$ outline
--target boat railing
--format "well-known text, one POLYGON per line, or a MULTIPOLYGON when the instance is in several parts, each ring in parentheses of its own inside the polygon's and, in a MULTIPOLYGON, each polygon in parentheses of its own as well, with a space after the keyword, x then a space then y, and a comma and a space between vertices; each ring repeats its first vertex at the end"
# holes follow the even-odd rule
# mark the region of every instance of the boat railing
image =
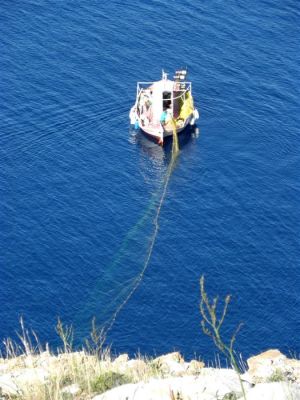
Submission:
MULTIPOLYGON (((151 85, 155 83, 157 83, 157 81, 148 82, 144 82, 140 81, 136 83, 138 84, 136 85, 151 85)), ((191 82, 189 81, 173 81, 173 83, 185 84, 189 84, 190 86, 191 82)))
MULTIPOLYGON (((181 98, 185 95, 185 93, 189 91, 192 95, 192 83, 187 81, 174 81, 174 92, 179 92, 181 93, 177 96, 172 98, 174 100, 181 98), (177 90, 175 87, 177 83, 179 87, 177 90), (181 87, 185 87, 182 90, 181 87)), ((151 85, 152 85, 157 82, 137 82, 137 93, 136 98, 138 99, 142 92, 146 90, 151 90, 151 85)))

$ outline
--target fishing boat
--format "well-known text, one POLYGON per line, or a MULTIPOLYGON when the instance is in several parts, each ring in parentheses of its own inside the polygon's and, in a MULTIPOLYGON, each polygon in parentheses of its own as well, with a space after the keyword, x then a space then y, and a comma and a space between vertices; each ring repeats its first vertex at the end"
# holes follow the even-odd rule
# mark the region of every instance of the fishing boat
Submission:
POLYGON ((129 114, 130 122, 136 129, 140 129, 148 135, 157 139, 158 143, 163 144, 164 137, 171 136, 175 130, 177 134, 182 131, 189 125, 194 125, 199 116, 197 109, 195 108, 192 93, 192 82, 186 81, 187 69, 177 70, 173 80, 168 79, 168 74, 163 71, 161 80, 153 82, 138 82, 137 86, 135 103, 131 109, 129 114))

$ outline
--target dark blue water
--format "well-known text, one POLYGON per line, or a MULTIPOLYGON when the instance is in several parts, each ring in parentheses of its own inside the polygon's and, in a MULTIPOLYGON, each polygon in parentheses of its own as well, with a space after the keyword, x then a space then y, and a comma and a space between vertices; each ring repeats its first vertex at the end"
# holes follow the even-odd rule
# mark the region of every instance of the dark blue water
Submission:
POLYGON ((139 284, 119 312, 107 338, 117 352, 163 353, 179 348, 188 358, 195 354, 212 360, 215 351, 212 342, 201 333, 199 310, 199 277, 205 273, 209 294, 233 295, 225 329, 228 335, 241 320, 245 323, 237 341, 237 350, 245 356, 273 347, 299 354, 300 319, 299 234, 300 222, 299 89, 300 85, 299 4, 297 0, 275 1, 160 1, 57 1, 5 1, 0 4, 0 257, 1 288, 0 295, 0 337, 14 336, 20 315, 37 332, 41 340, 56 344, 55 324, 57 316, 74 325, 78 344, 87 333, 94 314, 101 324, 124 302, 140 276, 139 284), (149 264, 141 277, 154 228, 153 223, 170 163, 170 142, 163 150, 129 129, 128 112, 135 99, 136 81, 160 79, 162 67, 171 73, 186 64, 188 68, 196 104, 200 112, 199 135, 191 132, 181 139, 181 152, 169 179, 165 198, 159 214, 159 229, 149 264))

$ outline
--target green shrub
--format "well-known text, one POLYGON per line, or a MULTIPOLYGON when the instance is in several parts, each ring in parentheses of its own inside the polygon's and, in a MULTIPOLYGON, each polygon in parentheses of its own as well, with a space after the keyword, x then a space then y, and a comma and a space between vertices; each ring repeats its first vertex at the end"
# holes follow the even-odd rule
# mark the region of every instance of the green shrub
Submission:
POLYGON ((237 400, 238 398, 235 392, 230 392, 226 394, 222 399, 223 400, 237 400))
POLYGON ((148 366, 150 371, 150 375, 156 377, 164 377, 164 374, 162 369, 162 365, 160 361, 155 361, 153 360, 149 362, 148 366))
POLYGON ((109 390, 113 388, 124 384, 131 383, 131 379, 127 375, 114 372, 109 372, 102 374, 93 381, 91 385, 93 392, 99 393, 100 394, 109 390))
POLYGON ((285 381, 285 377, 283 373, 280 369, 276 369, 271 375, 268 379, 267 381, 270 382, 280 382, 285 381))
POLYGON ((71 375, 66 374, 62 376, 60 382, 60 387, 62 387, 62 388, 66 386, 70 385, 74 383, 72 378, 71 375))

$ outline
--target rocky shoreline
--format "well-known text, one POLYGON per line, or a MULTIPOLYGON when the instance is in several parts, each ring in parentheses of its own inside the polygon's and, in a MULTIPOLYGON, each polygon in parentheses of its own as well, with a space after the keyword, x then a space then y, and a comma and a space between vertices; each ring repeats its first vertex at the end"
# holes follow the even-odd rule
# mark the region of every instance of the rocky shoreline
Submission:
POLYGON ((124 354, 114 358, 107 353, 100 358, 83 352, 73 352, 54 355, 47 351, 36 354, 29 354, 9 359, 0 359, 0 400, 18 399, 31 400, 55 399, 70 400, 176 400, 236 400, 245 398, 242 391, 241 380, 247 400, 300 400, 300 360, 288 358, 277 350, 269 350, 247 360, 247 370, 239 376, 233 369, 213 368, 207 368, 203 361, 193 360, 188 362, 177 352, 172 353, 152 359, 147 359, 140 357, 129 359, 128 355, 124 354))

